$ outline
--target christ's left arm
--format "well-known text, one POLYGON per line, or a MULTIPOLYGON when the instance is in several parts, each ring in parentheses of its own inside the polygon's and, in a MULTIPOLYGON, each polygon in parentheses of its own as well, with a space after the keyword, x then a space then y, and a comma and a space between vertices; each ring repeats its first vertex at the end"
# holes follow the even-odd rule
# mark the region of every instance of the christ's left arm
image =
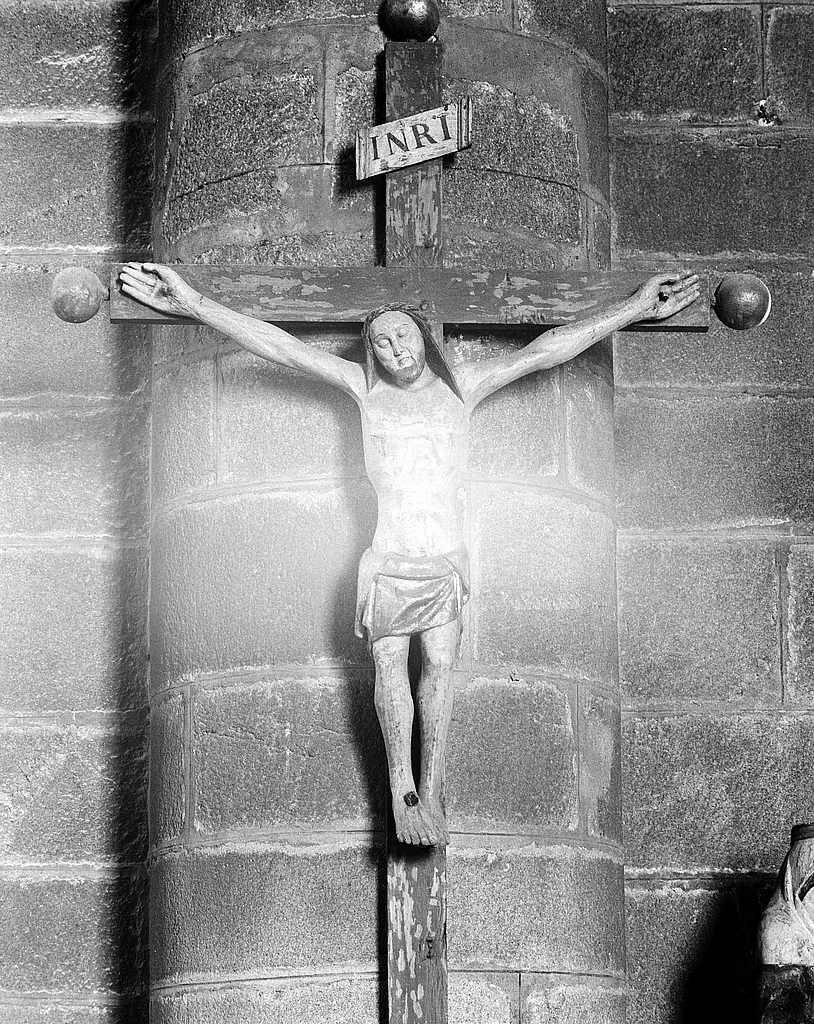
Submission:
POLYGON ((456 367, 456 377, 467 405, 471 409, 489 395, 522 376, 566 362, 611 333, 641 320, 665 319, 689 305, 699 297, 701 290, 697 275, 681 275, 664 273, 650 278, 629 298, 608 306, 575 323, 559 326, 541 334, 524 348, 495 358, 456 367))

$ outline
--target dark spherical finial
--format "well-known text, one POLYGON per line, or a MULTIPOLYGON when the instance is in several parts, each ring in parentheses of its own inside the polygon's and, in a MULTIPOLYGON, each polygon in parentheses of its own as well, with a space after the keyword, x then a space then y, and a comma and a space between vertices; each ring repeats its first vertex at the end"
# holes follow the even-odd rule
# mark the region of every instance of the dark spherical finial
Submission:
POLYGON ((392 41, 425 41, 431 38, 437 31, 440 19, 439 7, 435 0, 384 0, 380 10, 380 18, 383 30, 392 41))
POLYGON ((69 267, 59 271, 52 284, 50 298, 52 307, 57 316, 64 321, 72 323, 82 323, 92 318, 99 310, 108 293, 97 276, 89 270, 79 267, 69 267))
POLYGON ((746 330, 764 323, 771 312, 771 294, 766 284, 754 275, 744 274, 731 274, 724 277, 715 291, 714 308, 718 319, 728 327, 737 330, 746 330))

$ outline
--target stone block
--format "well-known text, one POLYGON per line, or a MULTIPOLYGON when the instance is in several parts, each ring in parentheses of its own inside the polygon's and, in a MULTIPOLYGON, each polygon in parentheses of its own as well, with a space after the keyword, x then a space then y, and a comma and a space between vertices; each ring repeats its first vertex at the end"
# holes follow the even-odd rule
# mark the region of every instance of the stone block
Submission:
POLYGON ((605 5, 596 0, 519 0, 515 7, 515 28, 521 34, 551 38, 568 46, 580 49, 604 67, 606 48, 606 18, 605 5))
POLYGON ((447 0, 444 8, 445 16, 460 18, 497 18, 505 14, 508 23, 511 4, 505 0, 447 0))
POLYGON ((717 886, 683 881, 641 883, 633 881, 627 889, 627 914, 629 993, 628 1019, 639 1024, 661 1024, 682 1020, 703 1022, 752 1020, 754 1011, 753 968, 755 942, 760 912, 754 882, 724 883, 717 886))
POLYGON ((749 527, 814 519, 814 493, 809 483, 810 453, 814 437, 814 401, 807 399, 756 396, 655 398, 618 394, 615 401, 618 504, 621 525, 642 528, 749 527))
POLYGON ((575 189, 580 188, 580 141, 571 112, 556 108, 533 94, 519 95, 511 89, 485 81, 447 82, 446 86, 445 101, 456 100, 460 96, 470 96, 473 101, 473 136, 481 140, 479 145, 456 155, 454 165, 462 170, 489 172, 559 183, 575 189))
POLYGON ((234 74, 234 64, 229 79, 207 83, 208 87, 192 96, 179 129, 178 147, 170 185, 170 194, 180 197, 207 186, 223 185, 230 180, 262 169, 291 164, 315 164, 322 160, 322 130, 317 107, 318 77, 314 66, 322 60, 316 39, 305 37, 296 68, 252 69, 251 73, 234 74))
POLYGON ((332 968, 372 971, 378 956, 379 853, 366 845, 337 844, 281 847, 252 845, 160 857, 151 876, 151 972, 153 982, 191 980, 220 975, 274 973, 298 970, 320 975, 332 968))
POLYGON ((581 243, 583 235, 583 219, 579 193, 572 189, 533 178, 523 178, 489 170, 471 169, 456 165, 445 174, 444 216, 452 235, 457 236, 468 228, 488 229, 490 233, 499 235, 504 231, 518 226, 534 235, 557 239, 559 243, 581 243))
POLYGON ((814 119, 814 88, 809 71, 811 49, 814 44, 814 12, 807 6, 773 5, 767 11, 768 21, 766 39, 766 74, 769 97, 767 113, 784 124, 811 124, 814 119))
POLYGON ((6 485, 0 488, 0 534, 18 536, 72 534, 134 538, 145 536, 147 521, 147 410, 135 404, 117 408, 91 408, 83 410, 35 410, 0 413, 0 479, 6 485))
POLYGON ((449 956, 451 968, 578 973, 622 974, 624 967, 623 878, 620 864, 601 852, 569 846, 511 846, 504 844, 481 849, 456 847, 450 849, 448 868, 449 893, 448 900, 449 956))
POLYGON ((139 875, 122 871, 120 875, 106 878, 80 877, 58 878, 4 875, 0 880, 0 964, 5 992, 20 995, 47 992, 75 996, 108 993, 139 994, 146 985, 148 959, 143 909, 146 898, 146 880, 139 875))
POLYGON ((618 131, 612 147, 612 178, 617 229, 616 242, 620 255, 647 252, 686 254, 729 257, 738 253, 801 256, 809 251, 810 237, 809 225, 814 217, 814 199, 807 187, 814 143, 805 133, 788 129, 763 127, 758 130, 735 129, 650 131, 633 128, 618 131))
POLYGON ((579 730, 579 761, 580 769, 579 786, 581 809, 590 835, 613 843, 621 843, 622 785, 621 766, 620 711, 616 700, 583 688, 581 695, 579 730))
POLYGON ((209 357, 213 357, 218 347, 224 343, 224 336, 213 329, 181 324, 164 326, 158 325, 152 328, 153 338, 153 377, 158 378, 169 363, 184 362, 206 361, 209 357))
POLYGON ((4 1024, 143 1024, 147 1017, 148 1009, 145 999, 121 998, 112 1003, 94 1003, 86 1001, 79 1003, 59 1003, 59 996, 55 995, 36 1000, 27 999, 23 1002, 6 1002, 0 995, 0 1013, 4 1024))
POLYGON ((616 639, 614 561, 614 531, 609 518, 560 496, 507 485, 492 489, 483 488, 473 497, 472 540, 474 601, 471 613, 474 641, 474 656, 477 662, 507 666, 538 666, 558 675, 615 683, 616 673, 616 639))
POLYGON ((0 711, 11 713, 69 710, 77 711, 139 708, 145 704, 147 693, 147 551, 99 547, 76 550, 0 547, 0 600, 4 619, 0 637, 0 711))
POLYGON ((574 361, 564 367, 566 470, 568 482, 573 486, 600 500, 612 501, 615 493, 613 403, 613 388, 610 382, 592 371, 580 361, 574 361))
POLYGON ((197 990, 193 987, 173 994, 157 994, 153 999, 151 1021, 155 1024, 285 1024, 305 1024, 317 1021, 327 1024, 379 1024, 378 984, 375 978, 366 976, 340 977, 319 980, 300 978, 237 984, 231 982, 226 986, 208 987, 197 990))
MULTIPOLYGON (((467 93, 470 86, 483 91, 485 97, 493 86, 493 103, 522 106, 529 101, 529 110, 560 115, 576 126, 588 126, 588 132, 596 127, 582 78, 583 74, 600 83, 595 67, 574 59, 573 51, 559 46, 553 38, 537 37, 530 43, 528 35, 501 32, 499 22, 494 32, 453 18, 443 18, 443 29, 445 46, 443 72, 444 101, 467 93)), ((577 135, 578 146, 587 141, 577 135)), ((508 144, 522 148, 520 140, 508 144)), ((607 106, 605 102, 603 119, 607 121, 607 106)), ((478 159, 473 152, 468 158, 478 159)))
MULTIPOLYGON (((286 224, 280 229, 276 228, 274 218, 265 218, 265 236, 254 242, 250 227, 253 217, 242 223, 239 218, 233 223, 184 236, 166 248, 167 258, 184 262, 200 262, 209 264, 238 263, 252 265, 275 265, 305 267, 345 266, 354 268, 378 266, 372 201, 355 220, 349 218, 343 223, 341 204, 334 199, 334 207, 337 212, 337 231, 316 224, 312 231, 308 224, 286 224), (218 241, 219 236, 227 238, 223 243, 218 241)), ((335 168, 327 168, 333 174, 335 168)), ((327 193, 319 200, 327 199, 327 193)))
POLYGON ((175 0, 168 10, 166 22, 162 21, 162 32, 166 32, 168 60, 183 56, 184 51, 200 42, 253 31, 268 29, 306 20, 312 30, 315 22, 354 19, 360 23, 360 29, 374 25, 378 6, 377 0, 271 0, 259 8, 254 0, 175 0))
MULTIPOLYGON (((470 472, 473 477, 521 482, 538 482, 556 477, 560 468, 561 430, 561 393, 557 370, 531 374, 486 399, 479 405, 472 418, 470 432, 470 472)), ((456 348, 471 358, 466 361, 488 358, 512 351, 515 346, 468 334, 458 341, 456 348)))
POLYGON ((189 262, 303 265, 374 265, 376 256, 372 191, 366 190, 367 200, 348 204, 336 196, 336 169, 328 165, 288 166, 266 168, 204 186, 170 199, 163 216, 164 258, 189 262))
POLYGON ((304 489, 237 495, 181 508, 155 525, 152 589, 153 641, 152 679, 157 687, 200 673, 250 666, 348 663, 369 664, 364 644, 354 638, 355 590, 358 559, 373 530, 375 503, 370 491, 304 489))
POLYGON ((355 175, 355 143, 357 130, 377 124, 376 85, 376 73, 372 62, 366 67, 360 61, 358 66, 350 66, 336 73, 334 88, 333 130, 327 141, 327 156, 335 162, 345 162, 355 175))
POLYGON ((182 497, 186 493, 204 490, 216 483, 216 365, 214 359, 203 358, 185 364, 173 364, 154 376, 152 387, 151 475, 152 499, 157 508, 182 497))
POLYGON ((791 546, 788 558, 788 569, 789 593, 788 600, 787 647, 788 659, 785 668, 784 703, 804 706, 810 709, 814 699, 814 619, 814 551, 805 544, 791 546))
MULTIPOLYGON (((246 353, 225 353, 220 360, 219 385, 219 429, 221 480, 227 484, 244 484, 262 480, 301 480, 317 478, 361 477, 364 471, 359 413, 354 401, 339 390, 296 371, 277 366, 246 353)), ((298 338, 337 355, 344 355, 347 347, 344 337, 326 345, 315 331, 292 326, 298 338)), ((357 354, 360 349, 358 329, 354 329, 357 354)))
POLYGON ((0 124, 0 162, 4 168, 5 185, 0 201, 0 246, 22 246, 65 245, 97 248, 118 245, 140 248, 149 246, 150 150, 144 127, 135 123, 100 124, 72 122, 57 123, 0 124))
POLYGON ((325 160, 333 164, 334 178, 333 202, 338 209, 358 207, 371 209, 378 189, 383 186, 374 179, 357 181, 355 170, 355 142, 357 129, 365 129, 382 121, 377 98, 377 67, 382 61, 382 35, 378 25, 357 20, 355 24, 339 25, 325 29, 326 60, 325 79, 325 160))
POLYGON ((119 3, 111 1, 68 0, 57 5, 39 0, 24 0, 0 9, 0 106, 10 108, 33 106, 78 108, 102 106, 119 107, 136 105, 143 94, 146 58, 144 43, 150 29, 149 21, 138 3, 119 3))
MULTIPOLYGON (((680 387, 814 389, 814 343, 809 330, 810 310, 814 301, 814 280, 806 269, 788 270, 769 264, 743 267, 746 271, 755 273, 767 283, 773 295, 772 312, 766 324, 746 332, 729 330, 712 314, 708 332, 672 333, 665 335, 631 332, 618 333, 615 337, 614 377, 618 388, 648 387, 653 388, 680 387)), ((713 290, 727 267, 723 265, 709 277, 713 290)))
POLYGON ((447 803, 450 826, 454 832, 503 833, 576 830, 578 822, 577 752, 572 717, 572 694, 547 681, 519 678, 508 680, 476 678, 456 692, 447 755, 447 803))
POLYGON ((499 237, 492 235, 485 229, 481 229, 476 225, 459 226, 445 237, 444 250, 445 266, 450 267, 496 269, 521 266, 527 269, 547 271, 578 266, 583 256, 582 248, 576 245, 560 246, 542 240, 531 232, 513 231, 511 238, 505 233, 499 237))
POLYGON ((624 984, 610 979, 586 976, 523 974, 521 978, 521 1024, 625 1024, 626 993, 624 984))
POLYGON ((150 718, 150 786, 149 790, 150 810, 150 846, 155 847, 183 836, 186 820, 187 761, 185 737, 186 697, 176 694, 152 706, 150 718))
POLYGON ((316 830, 362 830, 383 827, 387 772, 384 751, 374 705, 372 677, 365 675, 355 678, 278 678, 253 685, 198 690, 193 699, 192 754, 195 777, 194 827, 200 835, 266 828, 281 831, 316 830))
POLYGON ((642 7, 617 6, 608 11, 608 57, 612 110, 622 115, 670 117, 688 121, 750 120, 757 102, 762 97, 760 75, 761 22, 758 8, 733 6, 665 6, 642 7))
POLYGON ((123 726, 97 727, 24 723, 4 725, 0 731, 0 862, 91 861, 142 861, 146 854, 147 749, 143 729, 129 729, 123 726))
MULTIPOLYGON (((104 398, 125 396, 145 390, 149 372, 149 339, 146 329, 137 325, 110 325, 102 313, 81 326, 60 321, 50 308, 50 290, 54 275, 62 267, 58 261, 45 260, 29 263, 0 262, 0 347, 3 353, 3 369, 0 375, 0 399, 23 399, 45 395, 104 398)), ((82 259, 82 263, 104 279, 108 267, 82 259)))
POLYGON ((517 974, 511 973, 487 972, 461 972, 451 971, 448 978, 448 1016, 450 1024, 514 1024, 518 1019, 518 998, 519 990, 517 974))
POLYGON ((609 211, 604 205, 588 202, 588 266, 601 270, 610 270, 611 235, 611 223, 609 211))
POLYGON ((579 73, 580 120, 584 118, 585 127, 583 164, 582 168, 584 193, 588 199, 601 204, 609 210, 611 205, 610 172, 609 168, 610 144, 608 129, 608 98, 607 85, 604 75, 597 74, 589 67, 581 66, 579 73))
POLYGON ((780 647, 778 634, 780 581, 774 546, 767 542, 705 539, 651 541, 621 536, 618 541, 618 567, 620 666, 624 698, 629 706, 681 705, 709 702, 755 707, 776 706, 781 702, 780 647))
MULTIPOLYGON (((167 201, 163 216, 162 234, 168 253, 184 252, 177 246, 193 233, 202 234, 201 247, 222 244, 224 222, 227 226, 237 223, 234 242, 252 244, 258 235, 257 225, 269 220, 274 226, 263 234, 293 233, 293 228, 285 221, 286 203, 301 199, 300 193, 316 189, 321 175, 306 175, 311 179, 305 187, 297 187, 302 176, 300 169, 296 168, 281 171, 271 168, 248 171, 238 177, 232 177, 220 182, 204 183, 192 190, 174 193, 167 201), (295 184, 288 183, 292 177, 295 184), (249 226, 255 224, 254 232, 249 226)), ((226 242, 234 240, 227 235, 226 242)))
POLYGON ((786 852, 791 825, 814 818, 814 728, 810 719, 773 713, 628 717, 623 722, 624 830, 627 858, 632 865, 665 870, 776 871, 786 852))

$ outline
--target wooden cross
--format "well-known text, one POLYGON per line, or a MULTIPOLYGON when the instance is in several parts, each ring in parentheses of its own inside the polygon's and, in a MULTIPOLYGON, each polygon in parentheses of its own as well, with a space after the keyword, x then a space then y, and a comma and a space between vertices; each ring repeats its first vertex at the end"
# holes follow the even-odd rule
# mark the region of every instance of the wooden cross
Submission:
MULTIPOLYGON (((445 324, 533 324, 555 326, 584 318, 603 306, 631 295, 645 275, 587 272, 549 273, 521 270, 480 271, 443 268, 441 158, 390 172, 386 180, 386 267, 371 269, 313 269, 246 266, 185 266, 177 268, 196 290, 238 311, 269 322, 361 322, 371 309, 392 301, 411 302, 425 309, 440 342, 445 324)), ((393 838, 391 825, 388 847, 387 893, 389 1024, 447 1024, 446 848, 404 847, 393 838)), ((387 43, 385 58, 387 118, 395 119, 441 105, 441 55, 438 43, 387 43)), ((123 295, 116 285, 120 267, 111 268, 111 321, 151 323, 186 322, 159 314, 123 295)), ((710 319, 708 287, 699 300, 666 321, 633 325, 635 330, 706 330, 710 319)))

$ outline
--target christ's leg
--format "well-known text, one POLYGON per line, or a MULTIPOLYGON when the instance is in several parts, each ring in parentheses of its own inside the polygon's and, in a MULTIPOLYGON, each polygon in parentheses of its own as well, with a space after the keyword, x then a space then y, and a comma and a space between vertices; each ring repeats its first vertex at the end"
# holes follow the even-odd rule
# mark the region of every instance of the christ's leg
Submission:
POLYGON ((409 637, 383 637, 373 643, 372 650, 375 667, 375 704, 386 748, 396 834, 400 842, 422 845, 434 845, 442 838, 432 815, 425 807, 416 792, 412 768, 411 747, 414 710, 407 669, 409 637))
POLYGON ((441 800, 444 777, 444 759, 447 735, 453 705, 453 690, 451 672, 456 658, 461 629, 461 617, 449 623, 429 629, 421 634, 422 671, 416 697, 421 743, 421 782, 418 795, 431 811, 441 833, 439 842, 448 843, 449 835, 441 800))

